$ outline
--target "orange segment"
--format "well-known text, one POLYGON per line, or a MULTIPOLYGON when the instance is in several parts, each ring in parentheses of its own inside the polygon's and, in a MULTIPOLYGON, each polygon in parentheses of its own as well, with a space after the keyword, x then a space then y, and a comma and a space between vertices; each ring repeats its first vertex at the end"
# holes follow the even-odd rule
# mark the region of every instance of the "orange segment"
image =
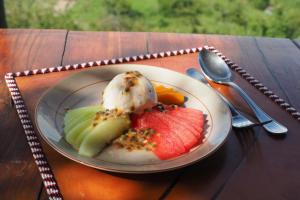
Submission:
POLYGON ((176 91, 172 88, 168 88, 162 85, 157 85, 155 86, 155 90, 156 92, 158 97, 158 101, 164 104, 168 104, 168 105, 172 104, 179 105, 183 105, 184 101, 184 95, 177 91, 176 91))
POLYGON ((163 93, 158 95, 158 101, 164 104, 171 105, 169 104, 182 105, 184 102, 184 96, 179 93, 175 92, 170 92, 166 93, 163 93))
POLYGON ((167 88, 162 85, 157 85, 159 86, 155 86, 155 89, 157 93, 166 92, 170 92, 174 90, 171 88, 167 88))

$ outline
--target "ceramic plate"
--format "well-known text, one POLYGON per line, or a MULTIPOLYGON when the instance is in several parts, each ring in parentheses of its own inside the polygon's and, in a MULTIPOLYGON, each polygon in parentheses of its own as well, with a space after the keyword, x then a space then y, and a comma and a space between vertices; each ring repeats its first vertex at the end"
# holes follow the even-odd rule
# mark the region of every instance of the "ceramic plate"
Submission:
POLYGON ((79 72, 73 75, 68 77, 47 91, 40 99, 36 107, 35 120, 37 127, 41 135, 46 142, 57 151, 66 157, 82 164, 99 169, 116 172, 129 173, 151 173, 171 170, 186 166, 206 157, 216 150, 225 140, 228 135, 231 128, 231 115, 229 109, 215 92, 204 84, 183 74, 166 69, 157 67, 142 65, 127 64, 125 65, 115 65, 96 68, 79 72), (172 87, 181 92, 187 97, 186 106, 201 110, 205 115, 206 120, 205 127, 205 138, 202 144, 194 148, 189 152, 181 156, 168 160, 149 160, 141 162, 124 161, 121 157, 117 158, 113 158, 107 154, 105 150, 97 156, 92 158, 81 156, 65 141, 63 130, 63 119, 66 108, 74 108, 97 104, 101 102, 101 94, 108 82, 119 73, 136 70, 140 72, 153 82, 165 85, 165 86, 172 87))

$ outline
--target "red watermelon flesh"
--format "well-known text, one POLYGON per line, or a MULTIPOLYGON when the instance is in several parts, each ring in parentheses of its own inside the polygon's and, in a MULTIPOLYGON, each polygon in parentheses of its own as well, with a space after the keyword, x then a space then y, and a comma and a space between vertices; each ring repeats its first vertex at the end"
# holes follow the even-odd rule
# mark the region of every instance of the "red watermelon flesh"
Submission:
POLYGON ((131 116, 130 114, 131 123, 131 127, 136 129, 141 128, 141 122, 143 119, 144 114, 132 114, 131 116))
POLYGON ((191 108, 177 107, 173 108, 175 107, 169 106, 165 106, 164 108, 168 111, 178 111, 180 112, 175 112, 179 115, 190 117, 197 119, 201 119, 204 120, 203 112, 199 110, 191 108))
POLYGON ((204 117, 202 112, 198 110, 189 108, 184 108, 178 107, 176 108, 166 108, 167 111, 166 112, 167 114, 173 116, 178 122, 180 118, 180 122, 186 124, 186 126, 190 126, 196 129, 198 136, 196 137, 201 138, 203 138, 203 133, 202 135, 204 123, 204 117))
POLYGON ((189 132, 193 134, 197 139, 197 140, 201 142, 203 138, 202 132, 202 128, 200 127, 198 128, 195 124, 191 123, 191 121, 185 118, 184 119, 181 117, 179 118, 167 112, 166 114, 166 118, 171 121, 172 121, 177 124, 185 128, 185 132, 189 132))
POLYGON ((150 140, 154 142, 158 145, 153 151, 159 158, 164 160, 178 156, 188 151, 197 145, 202 142, 203 136, 203 123, 204 121, 202 112, 194 109, 179 108, 175 108, 168 106, 165 112, 161 112, 157 109, 153 109, 152 111, 141 114, 131 114, 132 128, 138 129, 147 128, 151 128, 155 130, 160 134, 155 134, 150 140))
POLYGON ((150 140, 151 142, 155 142, 157 146, 156 147, 153 151, 159 158, 163 160, 179 156, 186 152, 187 152, 187 150, 184 146, 182 142, 176 135, 172 134, 171 133, 169 128, 167 124, 161 122, 160 118, 156 117, 158 116, 153 115, 149 112, 139 115, 134 114, 131 116, 132 124, 132 128, 137 129, 148 128, 152 128, 156 130, 158 134, 154 134, 154 135, 150 140))
POLYGON ((186 127, 179 124, 175 121, 169 116, 166 113, 154 110, 152 112, 153 116, 154 115, 159 118, 160 118, 161 123, 163 123, 167 124, 170 130, 170 132, 177 136, 183 143, 185 148, 189 150, 190 149, 194 147, 197 143, 198 140, 191 131, 187 130, 186 127))
MULTIPOLYGON (((178 127, 178 130, 182 131, 185 133, 180 132, 180 135, 187 135, 188 133, 189 137, 191 137, 195 138, 197 140, 201 139, 201 133, 199 132, 191 126, 189 121, 188 121, 184 119, 183 121, 182 117, 179 118, 173 115, 172 116, 169 112, 165 112, 167 113, 164 113, 164 118, 170 123, 172 123, 172 126, 178 127)), ((192 146, 194 146, 193 144, 192 146)))
MULTIPOLYGON (((179 117, 185 119, 190 122, 191 122, 191 125, 197 125, 198 128, 202 129, 204 124, 204 116, 202 112, 198 110, 189 108, 185 108, 179 107, 175 108, 167 107, 166 109, 168 114, 173 115, 171 116, 179 117)), ((199 131, 201 132, 200 129, 199 131)))
POLYGON ((177 156, 182 154, 188 151, 185 147, 183 142, 176 135, 172 134, 168 125, 161 120, 161 118, 156 115, 152 115, 151 113, 147 113, 145 119, 142 124, 142 126, 152 128, 150 127, 155 127, 155 130, 160 134, 155 134, 153 138, 151 140, 156 143, 159 148, 157 148, 153 151, 162 159, 166 159, 168 158, 177 156))

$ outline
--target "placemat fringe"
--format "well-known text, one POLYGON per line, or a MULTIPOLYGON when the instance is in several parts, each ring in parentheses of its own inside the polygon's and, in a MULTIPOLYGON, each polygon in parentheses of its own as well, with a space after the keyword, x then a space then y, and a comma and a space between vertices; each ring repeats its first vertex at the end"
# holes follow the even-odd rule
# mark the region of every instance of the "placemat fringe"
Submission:
POLYGON ((251 76, 248 72, 225 56, 214 47, 210 46, 204 46, 204 47, 185 49, 155 53, 129 57, 123 57, 115 59, 96 61, 92 61, 83 63, 39 69, 27 70, 20 72, 11 72, 6 74, 5 77, 6 83, 11 95, 11 97, 14 103, 23 128, 26 136, 26 138, 42 178, 45 189, 50 199, 57 200, 62 200, 63 198, 50 166, 44 153, 39 140, 34 130, 33 125, 29 117, 27 109, 16 82, 15 78, 18 77, 27 76, 72 70, 115 64, 119 64, 143 60, 161 58, 181 55, 200 52, 202 48, 205 48, 215 53, 225 61, 231 69, 235 71, 243 78, 260 91, 266 96, 286 111, 297 120, 300 121, 300 113, 293 107, 278 96, 268 88, 263 85, 260 81, 251 76))
POLYGON ((42 178, 44 186, 49 197, 49 199, 58 200, 62 200, 63 198, 60 192, 59 188, 52 171, 50 166, 44 153, 42 147, 38 138, 35 132, 34 133, 34 128, 32 123, 29 117, 27 109, 17 86, 15 78, 10 73, 5 76, 6 83, 11 94, 11 97, 13 101, 17 111, 20 120, 28 143, 37 166, 42 178))

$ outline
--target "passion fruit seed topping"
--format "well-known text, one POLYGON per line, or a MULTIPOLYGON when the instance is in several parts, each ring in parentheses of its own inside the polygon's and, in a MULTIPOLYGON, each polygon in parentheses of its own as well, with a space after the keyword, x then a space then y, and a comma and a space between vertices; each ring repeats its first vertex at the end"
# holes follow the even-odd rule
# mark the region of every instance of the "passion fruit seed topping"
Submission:
POLYGON ((113 145, 114 145, 119 148, 124 148, 128 150, 128 151, 137 150, 144 150, 149 151, 153 150, 156 146, 156 143, 150 141, 151 136, 156 133, 157 132, 153 129, 149 128, 145 128, 139 130, 129 129, 126 133, 122 135, 118 138, 113 141, 113 145))
POLYGON ((138 78, 142 76, 138 71, 128 71, 130 72, 126 72, 125 79, 125 93, 128 93, 132 87, 136 85, 138 82, 138 78))
MULTIPOLYGON (((127 114, 123 112, 121 111, 123 110, 118 109, 114 109, 110 110, 106 109, 105 111, 100 111, 95 114, 94 121, 105 121, 109 119, 117 118, 121 117, 126 118, 127 116, 127 114)), ((96 123, 97 122, 93 123, 96 124, 96 123)))
POLYGON ((161 112, 165 112, 165 108, 163 104, 159 103, 156 105, 156 108, 161 112))

